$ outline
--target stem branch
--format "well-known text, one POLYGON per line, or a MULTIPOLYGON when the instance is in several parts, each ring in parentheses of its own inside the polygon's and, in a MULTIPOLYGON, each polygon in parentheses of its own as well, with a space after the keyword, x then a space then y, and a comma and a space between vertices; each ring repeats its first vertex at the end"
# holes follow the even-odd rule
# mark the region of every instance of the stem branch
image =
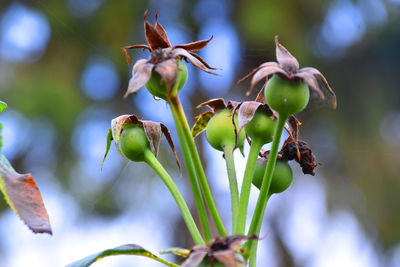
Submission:
POLYGON ((227 234, 226 230, 220 217, 217 209, 207 181, 201 161, 196 147, 188 124, 183 109, 181 105, 178 96, 174 97, 171 97, 168 102, 170 104, 171 108, 176 115, 175 123, 180 125, 183 133, 183 137, 188 148, 190 156, 192 159, 197 177, 206 202, 216 226, 221 236, 226 236, 227 234))
POLYGON ((185 201, 179 191, 169 174, 167 172, 159 162, 151 150, 147 150, 144 155, 146 163, 153 168, 153 169, 161 178, 166 185, 169 190, 174 198, 182 214, 184 220, 194 240, 197 245, 206 245, 200 233, 190 212, 185 201))
POLYGON ((239 209, 239 194, 237 180, 235 167, 234 163, 233 152, 234 149, 231 147, 225 147, 224 149, 224 153, 229 182, 230 191, 231 197, 232 222, 232 232, 234 232, 235 231, 238 219, 239 209))

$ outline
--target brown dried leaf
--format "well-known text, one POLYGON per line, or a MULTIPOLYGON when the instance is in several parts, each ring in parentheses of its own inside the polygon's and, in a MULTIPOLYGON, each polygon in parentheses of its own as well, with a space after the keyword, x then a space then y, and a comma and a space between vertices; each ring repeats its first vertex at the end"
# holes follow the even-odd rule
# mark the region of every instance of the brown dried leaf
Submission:
POLYGON ((197 51, 202 49, 207 46, 207 45, 213 38, 213 36, 212 36, 207 40, 201 40, 185 44, 181 45, 177 45, 172 48, 182 48, 188 51, 197 51))
POLYGON ((202 106, 207 106, 211 108, 212 109, 214 113, 218 111, 226 108, 226 106, 223 98, 214 98, 216 99, 211 99, 198 105, 197 108, 204 107, 202 106))
POLYGON ((162 25, 158 22, 158 16, 159 12, 157 10, 155 17, 156 22, 155 27, 155 28, 164 41, 168 44, 168 47, 171 47, 171 45, 168 39, 167 33, 166 32, 162 25))
POLYGON ((214 114, 215 113, 211 111, 207 111, 197 116, 197 119, 191 131, 192 135, 193 139, 206 129, 209 121, 213 116, 214 114))
POLYGON ((132 72, 132 76, 129 82, 128 88, 124 96, 125 99, 129 94, 135 93, 145 85, 150 79, 152 74, 153 64, 149 63, 144 59, 142 59, 137 61, 137 62, 134 66, 132 72))
POLYGON ((299 69, 299 64, 296 58, 283 46, 278 42, 278 35, 275 36, 276 52, 276 57, 278 62, 283 69, 285 71, 290 75, 297 73, 299 69))
POLYGON ((162 132, 166 138, 172 151, 173 151, 174 156, 176 160, 176 162, 180 172, 181 172, 181 166, 177 155, 176 150, 173 143, 170 133, 170 132, 166 126, 164 124, 160 123, 162 132))
POLYGON ((148 13, 147 9, 144 14, 144 21, 145 35, 146 39, 152 50, 154 50, 158 48, 165 48, 170 47, 170 44, 162 37, 157 29, 152 25, 148 22, 146 18, 148 13))
POLYGON ((52 232, 47 211, 44 205, 41 194, 32 174, 20 174, 15 171, 7 159, 0 153, 0 188, 6 200, 10 206, 18 215, 25 224, 35 233, 45 233, 52 234, 52 232))

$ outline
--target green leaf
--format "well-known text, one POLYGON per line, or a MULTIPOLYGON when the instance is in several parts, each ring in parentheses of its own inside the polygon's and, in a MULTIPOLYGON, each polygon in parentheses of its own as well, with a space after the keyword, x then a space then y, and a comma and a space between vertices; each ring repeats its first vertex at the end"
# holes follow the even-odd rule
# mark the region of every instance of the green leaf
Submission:
POLYGON ((108 256, 119 255, 134 255, 143 256, 151 258, 168 266, 175 267, 179 267, 179 265, 166 261, 158 257, 142 247, 134 244, 127 244, 112 249, 108 249, 92 255, 86 257, 82 259, 68 265, 65 267, 85 267, 89 266, 93 263, 103 258, 108 256))
POLYGON ((197 116, 197 120, 194 125, 192 129, 192 135, 193 139, 195 137, 207 128, 208 123, 211 118, 212 118, 214 114, 215 113, 211 111, 207 111, 197 116))
POLYGON ((108 153, 110 149, 112 140, 113 140, 112 131, 110 128, 107 134, 107 140, 106 151, 103 159, 101 165, 101 170, 103 166, 103 165, 107 155, 108 155, 108 153))
POLYGON ((45 233, 52 234, 49 218, 40 193, 33 176, 30 174, 20 174, 15 171, 5 156, 0 153, 0 188, 8 204, 19 216, 24 223, 35 233, 45 233))
POLYGON ((0 102, 0 113, 5 109, 7 108, 7 104, 5 102, 1 101, 0 102))

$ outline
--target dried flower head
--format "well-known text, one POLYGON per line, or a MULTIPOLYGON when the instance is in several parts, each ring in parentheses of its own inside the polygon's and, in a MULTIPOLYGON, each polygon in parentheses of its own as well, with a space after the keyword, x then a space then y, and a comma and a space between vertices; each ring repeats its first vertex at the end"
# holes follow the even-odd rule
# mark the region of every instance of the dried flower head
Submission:
POLYGON ((141 44, 123 47, 122 49, 129 65, 130 59, 126 49, 142 48, 141 49, 150 51, 151 55, 149 59, 141 59, 137 61, 133 67, 132 73, 132 77, 129 82, 129 85, 124 97, 136 92, 148 82, 154 72, 161 76, 161 82, 165 82, 170 94, 171 91, 176 82, 177 74, 180 69, 179 64, 179 60, 183 58, 187 61, 189 61, 196 67, 208 73, 216 75, 216 74, 210 70, 215 70, 215 68, 210 67, 199 55, 193 52, 203 49, 211 40, 214 37, 212 36, 207 40, 202 40, 186 44, 171 46, 166 32, 162 25, 158 21, 158 11, 155 16, 156 22, 154 26, 146 19, 148 13, 147 9, 144 15, 144 21, 145 37, 149 45, 141 44))
POLYGON ((241 255, 239 247, 241 245, 245 242, 252 239, 258 239, 257 235, 253 234, 248 236, 242 235, 237 235, 222 237, 218 237, 210 242, 207 246, 196 246, 192 249, 185 262, 180 266, 185 267, 193 267, 198 266, 205 259, 212 265, 218 262, 223 264, 227 267, 233 267, 244 266, 244 261, 241 255))
POLYGON ((332 94, 333 98, 333 106, 335 109, 337 105, 336 100, 336 96, 334 92, 329 85, 326 79, 319 70, 311 67, 307 67, 299 69, 299 64, 296 58, 283 46, 278 42, 278 36, 275 36, 276 54, 277 62, 267 62, 262 64, 258 67, 253 70, 246 76, 239 81, 240 82, 247 79, 252 76, 251 85, 250 89, 248 90, 247 95, 250 95, 254 86, 259 82, 265 78, 268 82, 268 77, 274 74, 279 76, 288 80, 303 80, 307 84, 309 88, 317 92, 322 99, 324 99, 324 95, 319 86, 318 81, 319 79, 326 89, 332 94))

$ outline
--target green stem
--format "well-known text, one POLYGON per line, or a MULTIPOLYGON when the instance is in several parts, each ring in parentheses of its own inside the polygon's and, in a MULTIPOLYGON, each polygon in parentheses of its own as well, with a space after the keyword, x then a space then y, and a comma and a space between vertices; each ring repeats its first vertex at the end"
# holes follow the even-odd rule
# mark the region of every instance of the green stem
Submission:
POLYGON ((209 209, 210 213, 221 236, 227 236, 227 233, 220 217, 217 209, 209 186, 207 181, 201 161, 196 147, 188 124, 183 109, 181 105, 178 96, 174 97, 171 97, 168 103, 170 104, 171 108, 176 115, 176 119, 175 123, 180 125, 183 133, 183 137, 186 143, 189 150, 190 156, 193 162, 196 174, 207 205, 209 209))
POLYGON ((152 167, 155 172, 161 177, 164 182, 174 198, 182 214, 184 220, 194 240, 197 245, 205 245, 205 243, 186 204, 186 203, 172 179, 167 172, 159 162, 151 150, 147 150, 144 155, 144 159, 147 164, 152 167))
MULTIPOLYGON (((185 163, 186 167, 188 173, 189 181, 195 202, 199 216, 200 221, 204 234, 207 243, 212 239, 212 235, 208 219, 207 213, 203 199, 199 185, 197 181, 194 167, 193 162, 191 158, 187 144, 183 136, 183 132, 180 124, 176 123, 176 127, 185 163)), ((172 112, 175 122, 178 121, 176 112, 172 108, 172 112)))
MULTIPOLYGON (((278 121, 275 128, 273 141, 271 149, 269 155, 266 170, 264 174, 263 180, 259 196, 248 233, 249 235, 254 234, 259 234, 261 228, 262 220, 264 216, 266 206, 269 198, 269 194, 268 194, 272 178, 276 163, 280 140, 284 127, 285 123, 289 116, 284 116, 279 113, 278 121)), ((250 248, 252 248, 252 244, 254 240, 249 241, 250 248)), ((257 252, 251 250, 250 253, 252 254, 257 252)))
POLYGON ((257 159, 260 150, 263 144, 256 139, 252 140, 252 141, 248 158, 246 165, 244 176, 243 180, 240 194, 239 213, 237 227, 234 232, 234 234, 244 235, 245 230, 246 221, 247 215, 248 205, 251 187, 253 177, 257 159))
POLYGON ((239 206, 239 194, 237 180, 235 167, 233 155, 233 150, 235 150, 231 147, 225 147, 224 149, 224 153, 229 182, 230 191, 231 197, 232 222, 232 233, 236 228, 238 218, 239 206))
MULTIPOLYGON (((252 240, 252 242, 250 245, 250 252, 249 267, 256 267, 256 259, 258 243, 258 240, 252 240)), ((260 222, 257 226, 256 232, 259 233, 260 233, 261 228, 262 224, 262 221, 260 221, 260 222)), ((267 201, 268 201, 272 194, 271 195, 269 192, 267 201)))

